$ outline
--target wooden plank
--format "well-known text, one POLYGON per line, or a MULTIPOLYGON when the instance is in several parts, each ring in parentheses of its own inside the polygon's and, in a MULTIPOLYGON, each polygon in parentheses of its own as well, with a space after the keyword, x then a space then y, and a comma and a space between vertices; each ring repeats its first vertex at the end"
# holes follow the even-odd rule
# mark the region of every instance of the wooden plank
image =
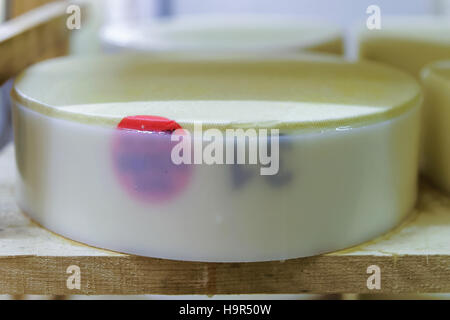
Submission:
POLYGON ((6 4, 9 12, 7 14, 8 18, 14 18, 19 16, 38 7, 46 4, 52 2, 57 1, 55 0, 6 0, 6 4))
POLYGON ((13 199, 14 187, 14 161, 13 146, 8 146, 0 155, 0 294, 35 294, 58 295, 81 294, 93 295, 138 294, 165 294, 170 295, 193 294, 211 295, 220 294, 269 293, 375 293, 367 288, 367 268, 373 264, 381 268, 381 289, 376 293, 429 293, 450 292, 450 198, 427 184, 422 184, 418 207, 413 216, 401 226, 389 234, 376 240, 351 249, 321 256, 277 262, 255 263, 197 263, 172 261, 131 256, 97 249, 64 239, 45 230, 34 224, 19 211, 13 199), (81 271, 81 290, 67 289, 67 267, 77 265, 81 271))
POLYGON ((39 61, 49 58, 64 55, 68 53, 69 45, 69 31, 66 25, 67 13, 66 15, 67 3, 63 1, 58 1, 40 7, 11 20, 0 25, 0 84, 17 74, 28 66, 39 61))
POLYGON ((382 288, 378 293, 429 293, 446 292, 450 290, 448 283, 450 272, 442 266, 448 263, 448 257, 431 256, 428 260, 424 257, 403 257, 394 262, 392 258, 378 257, 367 260, 367 256, 363 257, 336 257, 324 256, 280 262, 240 264, 213 264, 177 262, 128 256, 120 257, 21 257, 0 259, 0 269, 2 273, 0 284, 0 294, 29 294, 68 295, 72 294, 101 295, 161 294, 166 295, 196 294, 207 295, 223 294, 298 293, 341 293, 345 292, 364 293, 375 293, 366 288, 367 275, 365 271, 368 263, 379 265, 383 273, 382 288), (81 290, 69 290, 66 286, 67 275, 66 270, 69 265, 78 265, 81 270, 81 290))

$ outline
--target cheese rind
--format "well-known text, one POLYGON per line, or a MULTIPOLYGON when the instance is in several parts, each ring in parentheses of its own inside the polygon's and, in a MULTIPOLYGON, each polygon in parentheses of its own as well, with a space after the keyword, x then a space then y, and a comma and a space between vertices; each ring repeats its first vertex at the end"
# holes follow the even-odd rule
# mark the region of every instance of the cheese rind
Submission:
MULTIPOLYGON (((363 62, 354 64, 328 57, 305 57, 292 60, 228 60, 188 61, 131 56, 103 57, 67 58, 44 62, 29 69, 16 80, 14 92, 14 120, 18 181, 16 190, 19 206, 41 225, 69 238, 98 247, 139 255, 180 260, 219 262, 245 262, 283 260, 319 254, 349 247, 381 235, 399 224, 413 209, 416 199, 421 92, 415 80, 404 73, 375 64, 363 62), (116 129, 120 118, 142 112, 149 116, 167 117, 188 127, 197 121, 206 123, 205 128, 267 127, 280 129, 278 174, 266 177, 260 174, 263 165, 209 165, 205 163, 174 168, 169 152, 167 134, 116 129)), ((196 140, 208 145, 211 139, 193 136, 195 150, 196 140)), ((268 137, 259 141, 268 146, 268 137)))
POLYGON ((433 63, 437 61, 450 59, 450 20, 443 18, 432 17, 432 18, 390 18, 383 19, 383 25, 381 30, 365 31, 361 32, 359 42, 359 55, 361 59, 366 59, 387 64, 408 72, 419 79, 422 79, 422 83, 427 94, 427 100, 424 105, 423 118, 423 124, 422 169, 424 173, 443 189, 450 190, 450 157, 449 152, 450 130, 450 112, 448 106, 449 100, 448 95, 449 89, 448 82, 449 76, 448 63, 441 62, 433 63))
POLYGON ((268 58, 257 59, 249 57, 238 60, 221 58, 207 60, 189 59, 158 59, 140 55, 119 55, 108 57, 58 59, 31 67, 18 78, 13 94, 18 102, 39 112, 55 117, 75 120, 85 123, 95 123, 113 127, 124 117, 142 113, 163 116, 181 122, 184 127, 191 128, 195 120, 202 120, 205 127, 233 128, 237 126, 253 124, 258 127, 275 126, 286 129, 319 128, 334 128, 342 126, 358 126, 392 118, 402 114, 421 101, 419 85, 408 75, 379 65, 365 62, 349 63, 337 58, 305 55, 283 60, 268 58), (40 89, 51 85, 51 92, 40 89))
POLYGON ((426 175, 435 183, 448 192, 450 192, 450 60, 446 61, 435 62, 427 66, 422 72, 422 81, 425 91, 425 101, 423 111, 423 135, 424 139, 423 148, 423 168, 426 175))

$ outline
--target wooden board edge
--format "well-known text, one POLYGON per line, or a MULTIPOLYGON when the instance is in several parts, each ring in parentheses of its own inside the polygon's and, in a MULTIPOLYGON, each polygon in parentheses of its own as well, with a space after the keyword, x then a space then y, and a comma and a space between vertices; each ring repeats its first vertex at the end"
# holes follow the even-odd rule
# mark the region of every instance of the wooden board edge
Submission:
POLYGON ((180 262, 129 256, 107 257, 45 257, 31 256, 0 258, 0 294, 71 295, 138 295, 143 294, 176 295, 259 294, 292 294, 317 293, 324 294, 347 293, 441 293, 450 292, 450 256, 334 256, 323 256, 279 262, 228 264, 230 263, 202 263, 180 262), (372 266, 380 267, 380 290, 368 288, 368 282, 373 275, 368 268, 372 266), (80 288, 75 286, 79 278, 80 288))

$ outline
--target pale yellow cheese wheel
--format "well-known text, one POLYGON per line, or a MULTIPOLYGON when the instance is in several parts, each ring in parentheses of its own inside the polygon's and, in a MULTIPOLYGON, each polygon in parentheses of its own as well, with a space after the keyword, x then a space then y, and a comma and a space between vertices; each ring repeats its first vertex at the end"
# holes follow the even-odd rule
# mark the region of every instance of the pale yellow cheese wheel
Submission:
POLYGON ((450 58, 450 20, 447 18, 431 17, 383 17, 380 30, 369 30, 365 28, 360 31, 358 42, 360 58, 385 63, 404 70, 417 77, 419 77, 421 69, 427 64, 437 60, 450 58))
POLYGON ((424 138, 423 149, 424 172, 435 183, 448 192, 450 192, 450 60, 436 62, 429 65, 422 71, 422 82, 424 87, 426 99, 424 104, 423 113, 423 136, 424 138))
MULTIPOLYGON (((17 78, 13 94, 16 153, 18 168, 17 198, 20 208, 45 227, 69 238, 98 247, 137 255, 180 260, 219 262, 246 262, 280 260, 315 255, 349 247, 374 238, 392 229, 408 216, 416 203, 419 134, 419 115, 422 98, 419 84, 407 74, 379 64, 367 62, 350 63, 336 57, 310 55, 289 59, 265 58, 173 58, 136 55, 57 58, 31 67, 17 78), (209 165, 204 163, 181 169, 169 162, 166 146, 153 142, 168 136, 139 131, 118 130, 117 125, 125 116, 146 115, 170 118, 187 130, 199 123, 220 133, 235 128, 278 129, 281 135, 278 161, 278 175, 262 176, 259 169, 264 165, 209 165), (155 200, 153 190, 164 198, 155 200)), ((208 140, 200 136, 200 148, 208 140)))
POLYGON ((114 50, 160 52, 170 53, 177 52, 215 53, 250 52, 256 53, 273 52, 280 53, 304 51, 338 54, 343 54, 343 32, 339 27, 326 21, 318 21, 303 16, 270 14, 256 15, 225 15, 210 14, 206 15, 186 15, 147 22, 139 21, 106 25, 101 32, 102 41, 106 50, 114 50))

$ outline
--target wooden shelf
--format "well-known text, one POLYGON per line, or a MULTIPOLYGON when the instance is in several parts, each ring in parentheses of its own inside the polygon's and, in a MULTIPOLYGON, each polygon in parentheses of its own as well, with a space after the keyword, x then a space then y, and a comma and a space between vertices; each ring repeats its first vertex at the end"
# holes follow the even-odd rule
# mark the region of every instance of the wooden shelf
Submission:
POLYGON ((113 294, 165 294, 170 295, 193 294, 211 295, 218 294, 270 293, 375 293, 367 288, 367 267, 377 265, 381 270, 381 293, 427 293, 450 292, 450 197, 441 193, 426 183, 422 183, 417 210, 407 222, 389 234, 376 240, 348 250, 320 256, 278 262, 256 263, 199 263, 171 261, 126 255, 93 248, 64 239, 34 224, 19 211, 14 200, 14 148, 10 145, 0 152, 0 294, 48 294, 57 295, 80 294, 94 295, 113 294), (67 267, 77 265, 81 270, 81 290, 69 290, 66 285, 67 267))
MULTIPOLYGON (((53 57, 67 54, 69 49, 69 36, 70 32, 66 25, 66 20, 68 16, 66 13, 68 3, 64 1, 56 1, 34 9, 0 25, 0 84, 13 77, 28 66, 42 60, 53 57)), ((29 4, 35 5, 50 1, 48 0, 39 0, 29 4)), ((25 8, 19 7, 23 9, 13 11, 14 15, 22 13, 25 8)), ((20 0, 20 4, 24 3, 24 0, 20 0)))

